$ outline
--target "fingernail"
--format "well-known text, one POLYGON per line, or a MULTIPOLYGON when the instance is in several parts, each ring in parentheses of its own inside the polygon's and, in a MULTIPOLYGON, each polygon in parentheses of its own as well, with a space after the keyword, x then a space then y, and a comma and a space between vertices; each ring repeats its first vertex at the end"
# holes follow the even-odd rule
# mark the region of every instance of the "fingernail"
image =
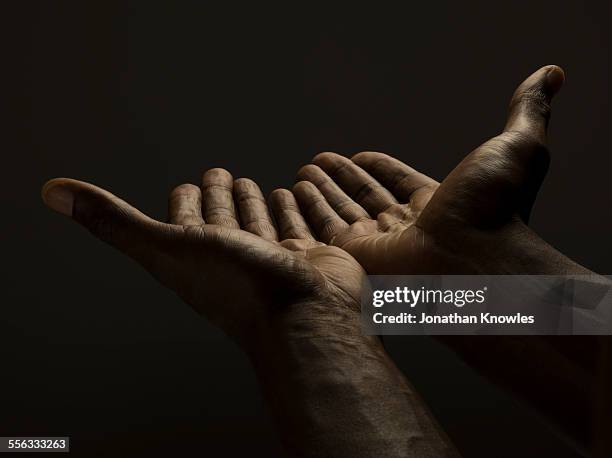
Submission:
POLYGON ((546 84, 551 95, 555 94, 559 91, 563 84, 565 79, 564 71, 559 67, 555 65, 551 65, 548 70, 546 74, 546 84))
POLYGON ((58 183, 51 181, 46 183, 43 188, 42 195, 43 200, 48 207, 58 212, 71 217, 73 208, 74 196, 70 190, 58 183))

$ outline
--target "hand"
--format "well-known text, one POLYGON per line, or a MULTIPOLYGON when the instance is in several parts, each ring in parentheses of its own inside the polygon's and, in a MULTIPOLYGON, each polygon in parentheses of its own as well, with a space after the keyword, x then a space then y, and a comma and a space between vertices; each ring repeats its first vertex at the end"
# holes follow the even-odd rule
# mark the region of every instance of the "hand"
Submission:
POLYGON ((303 219, 290 191, 277 191, 271 197, 272 208, 279 227, 278 235, 259 187, 250 179, 234 179, 224 169, 212 169, 204 174, 201 188, 188 184, 179 186, 169 196, 169 224, 153 220, 110 193, 91 184, 63 178, 49 181, 43 188, 42 196, 48 206, 71 217, 100 238, 137 261, 162 283, 175 291, 179 296, 241 343, 249 341, 254 333, 268 326, 270 317, 284 314, 289 306, 308 319, 315 320, 318 314, 358 313, 360 296, 364 273, 358 263, 344 251, 315 241, 303 219), (324 302, 328 307, 310 311, 311 318, 296 304, 309 304, 324 302))
POLYGON ((75 219, 97 236, 137 261, 163 283, 234 338, 249 355, 280 430, 280 435, 291 456, 317 456, 346 457, 373 456, 384 449, 386 456, 457 456, 455 451, 414 390, 393 365, 376 337, 361 335, 359 304, 365 273, 358 263, 344 251, 315 241, 300 212, 292 192, 277 189, 270 197, 271 205, 279 229, 277 233, 260 190, 253 181, 246 179, 233 180, 227 170, 213 169, 204 174, 201 188, 191 185, 178 186, 169 197, 169 225, 153 220, 106 191, 89 184, 68 179, 50 180, 43 189, 43 199, 50 207, 75 219))
POLYGON ((580 267, 564 258, 537 236, 525 225, 537 192, 546 173, 550 156, 545 146, 551 99, 563 84, 564 76, 560 67, 548 66, 536 71, 519 86, 511 100, 508 120, 502 133, 486 142, 468 155, 447 177, 441 184, 385 154, 369 152, 359 153, 350 160, 334 153, 322 153, 313 158, 313 164, 304 166, 298 173, 294 192, 310 224, 321 241, 344 249, 354 256, 369 274, 457 273, 587 273, 580 267))
MULTIPOLYGON (((537 191, 548 169, 549 155, 545 145, 551 98, 561 88, 564 78, 561 68, 549 66, 536 71, 519 86, 512 98, 507 122, 503 132, 474 150, 440 183, 385 154, 372 152, 359 153, 350 160, 334 153, 323 153, 316 156, 311 164, 300 169, 294 191, 307 220, 321 241, 343 248, 356 258, 369 274, 592 274, 551 247, 526 226, 537 191)), ((555 339, 551 336, 487 336, 471 337, 449 336, 441 338, 473 366, 498 382, 522 394, 543 411, 553 416, 582 442, 586 441, 594 402, 592 391, 602 352, 600 342, 594 338, 555 339)))

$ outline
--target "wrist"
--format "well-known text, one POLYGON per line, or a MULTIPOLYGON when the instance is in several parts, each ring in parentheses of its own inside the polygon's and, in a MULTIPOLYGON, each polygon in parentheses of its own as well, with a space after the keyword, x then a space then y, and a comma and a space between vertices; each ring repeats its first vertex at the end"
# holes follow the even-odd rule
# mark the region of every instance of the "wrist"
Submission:
POLYGON ((375 456, 383 450, 386 456, 422 456, 427 449, 429 456, 449 456, 453 454, 444 436, 416 393, 389 358, 377 336, 364 335, 361 328, 359 312, 324 302, 306 304, 297 304, 283 314, 270 319, 269 334, 261 338, 249 353, 259 381, 272 413, 277 418, 280 435, 291 456, 332 456, 336 457, 375 456))
MULTIPOLYGON (((332 300, 314 300, 298 302, 291 304, 266 316, 263 323, 260 323, 245 349, 246 353, 254 363, 267 364, 272 356, 277 362, 280 358, 288 360, 298 357, 294 352, 315 342, 319 345, 326 345, 340 347, 344 346, 363 350, 372 349, 380 346, 380 341, 378 337, 365 335, 362 330, 361 321, 361 315, 359 311, 332 300)), ((309 356, 313 358, 321 355, 313 354, 309 356)))
POLYGON ((500 261, 497 273, 515 275, 523 274, 540 275, 592 275, 592 272, 572 260, 547 243, 537 234, 521 222, 513 225, 504 240, 505 243, 501 243, 499 257, 500 261))
POLYGON ((499 275, 594 275, 591 271, 578 264, 550 245, 521 221, 517 221, 492 233, 479 233, 464 237, 459 245, 461 249, 457 250, 458 258, 465 268, 463 270, 470 274, 499 275))

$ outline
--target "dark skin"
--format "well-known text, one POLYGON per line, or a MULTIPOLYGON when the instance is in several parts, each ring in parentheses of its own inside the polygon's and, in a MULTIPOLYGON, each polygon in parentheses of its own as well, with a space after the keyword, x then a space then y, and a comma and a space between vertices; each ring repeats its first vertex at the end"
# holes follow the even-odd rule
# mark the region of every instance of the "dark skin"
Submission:
POLYGON ((359 297, 367 284, 364 270, 346 251, 315 241, 291 192, 279 190, 271 194, 270 201, 277 229, 258 186, 249 179, 235 179, 224 169, 212 169, 204 174, 201 187, 186 184, 175 189, 169 197, 169 224, 153 220, 110 193, 93 185, 69 179, 53 179, 43 188, 43 198, 47 205, 79 222, 98 237, 134 259, 165 285, 232 337, 249 356, 274 414, 286 449, 292 457, 378 457, 382 449, 388 457, 446 457, 458 455, 417 394, 391 361, 376 337, 363 335, 360 328, 359 297))
POLYGON ((524 224, 548 166, 549 155, 545 145, 551 98, 563 83, 563 73, 557 66, 543 68, 529 77, 515 92, 504 132, 488 141, 469 154, 448 176, 443 182, 439 183, 391 157, 380 153, 366 152, 358 154, 351 159, 332 153, 322 153, 313 158, 313 163, 299 170, 294 192, 310 223, 321 241, 344 249, 353 255, 368 273, 499 273, 586 273, 590 272, 571 261, 546 244, 524 224))
MULTIPOLYGON (((527 226, 530 211, 549 164, 546 136, 552 98, 564 82, 563 71, 554 65, 536 71, 518 87, 511 100, 507 122, 502 133, 476 148, 440 183, 383 153, 362 152, 349 159, 334 153, 321 153, 298 172, 294 192, 310 224, 321 241, 342 248, 354 256, 369 274, 512 274, 595 275, 550 246, 527 226)), ((497 381, 520 393, 582 442, 587 443, 592 426, 595 384, 601 367, 603 340, 589 337, 562 338, 519 336, 481 336, 477 338, 447 336, 442 338, 472 365, 497 381)))
MULTIPOLYGON (((363 267, 370 273, 517 273, 590 274, 540 239, 525 224, 549 160, 545 142, 550 100, 564 82, 561 69, 552 66, 541 69, 525 81, 514 95, 505 131, 475 150, 440 184, 400 162, 380 153, 361 153, 350 160, 329 152, 316 156, 313 165, 302 168, 294 191, 278 190, 271 195, 270 204, 278 227, 273 223, 258 187, 248 179, 235 180, 224 170, 214 169, 204 174, 202 186, 183 185, 171 193, 169 225, 150 219, 113 195, 90 184, 67 179, 52 180, 44 186, 43 197, 48 206, 75 219, 99 237, 131 257, 230 335, 249 354, 276 416, 289 453, 299 456, 378 456, 383 449, 386 456, 447 456, 456 454, 408 382, 399 373, 375 338, 360 335, 358 297, 365 284, 363 267)), ((576 364, 583 354, 571 355, 572 347, 551 343, 548 339, 494 338, 482 345, 472 339, 448 339, 452 346, 478 367, 525 394, 562 422, 589 417, 589 388, 594 373, 576 364), (511 378, 518 368, 537 377, 511 378)))

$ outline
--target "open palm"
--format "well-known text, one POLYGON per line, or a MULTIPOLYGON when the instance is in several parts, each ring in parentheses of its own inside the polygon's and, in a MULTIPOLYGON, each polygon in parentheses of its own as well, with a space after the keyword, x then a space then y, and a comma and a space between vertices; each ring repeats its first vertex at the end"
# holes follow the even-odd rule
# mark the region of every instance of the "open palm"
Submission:
MULTIPOLYGON (((475 149, 440 183, 385 154, 364 151, 349 159, 334 153, 321 153, 299 171, 294 192, 308 221, 322 241, 345 249, 357 259, 369 274, 511 274, 588 275, 592 273, 567 258, 544 242, 526 224, 538 190, 548 168, 549 155, 545 145, 551 98, 563 84, 563 73, 558 67, 550 66, 538 70, 520 85, 512 97, 508 119, 503 132, 475 149)), ((581 362, 585 354, 597 354, 597 342, 591 338, 556 339, 545 336, 449 336, 442 339, 473 366, 498 382, 520 393, 537 406, 558 420, 569 432, 582 441, 585 433, 574 424, 577 417, 587 425, 593 403, 589 389, 597 369, 594 365, 585 370, 581 362)))
MULTIPOLYGON (((333 305, 339 305, 354 312, 359 310, 359 300, 364 274, 363 270, 351 256, 339 248, 324 245, 313 238, 291 192, 276 191, 271 197, 271 204, 278 226, 277 231, 259 187, 250 179, 234 179, 224 169, 213 169, 204 174, 201 188, 193 185, 181 185, 171 193, 169 201, 169 224, 153 220, 110 193, 90 184, 68 179, 53 179, 43 188, 43 197, 49 206, 70 216, 90 230, 97 237, 109 243, 135 260, 192 306, 239 341, 247 339, 251 332, 267 325, 271 316, 282 314, 288 305, 322 303, 330 305, 328 313, 343 313, 333 305)), ((321 310, 308 310, 311 319, 316 319, 321 310)))
POLYGON ((503 273, 505 268, 499 255, 511 249, 516 240, 526 243, 537 238, 525 225, 537 192, 548 168, 549 156, 545 145, 551 98, 563 84, 563 71, 555 65, 539 69, 521 84, 512 97, 508 120, 503 133, 489 140, 468 155, 447 177, 441 184, 393 158, 382 153, 364 152, 349 159, 334 153, 321 153, 299 171, 294 192, 308 221, 322 242, 341 247, 353 255, 370 274, 451 273, 503 273))

